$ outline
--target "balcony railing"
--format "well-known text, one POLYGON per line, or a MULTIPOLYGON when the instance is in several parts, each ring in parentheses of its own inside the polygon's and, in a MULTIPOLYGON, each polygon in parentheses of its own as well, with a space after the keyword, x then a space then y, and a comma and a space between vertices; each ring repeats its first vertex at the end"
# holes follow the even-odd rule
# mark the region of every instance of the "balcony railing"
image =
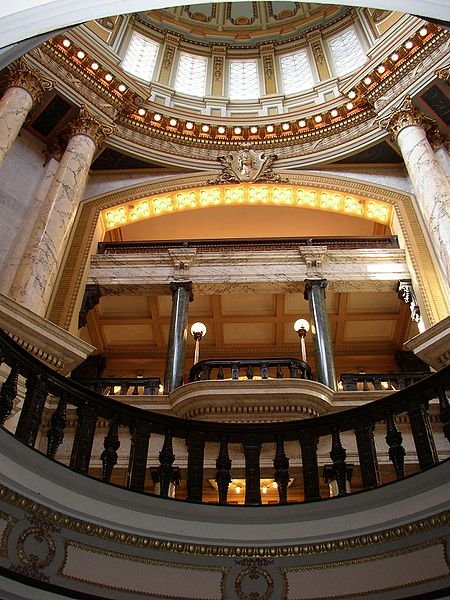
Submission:
POLYGON ((250 239, 241 238, 237 239, 209 240, 157 241, 103 242, 98 243, 97 254, 108 254, 153 253, 175 248, 195 248, 201 252, 219 252, 232 249, 234 252, 254 250, 291 250, 301 246, 327 246, 330 250, 391 248, 399 249, 398 236, 345 237, 320 237, 276 238, 250 239))
POLYGON ((104 395, 110 396, 117 395, 158 395, 161 380, 158 378, 74 378, 74 380, 87 388, 104 395))
POLYGON ((262 358, 264 359, 214 360, 215 359, 202 361, 192 367, 189 374, 189 382, 214 379, 219 380, 230 379, 234 380, 243 379, 250 379, 258 378, 263 379, 276 378, 280 379, 284 377, 307 379, 312 379, 310 366, 301 360, 290 358, 262 358))
POLYGON ((303 498, 306 502, 321 499, 318 453, 318 444, 330 443, 330 463, 339 497, 347 494, 348 463, 341 436, 355 436, 358 464, 352 457, 352 465, 360 467, 361 489, 372 489, 382 485, 373 431, 375 426, 384 428, 387 451, 397 479, 405 477, 405 448, 396 420, 410 427, 419 471, 438 465, 439 460, 435 444, 435 436, 445 436, 450 442, 450 407, 447 391, 450 387, 450 366, 407 388, 364 406, 307 420, 256 424, 229 424, 187 420, 142 410, 103 396, 57 374, 24 351, 5 334, 0 331, 0 350, 1 366, 7 377, 0 388, 0 424, 5 425, 18 401, 18 388, 25 389, 23 403, 13 435, 21 442, 34 449, 39 431, 45 431, 44 410, 49 397, 56 407, 51 416, 47 433, 47 457, 58 460, 58 451, 64 439, 68 408, 75 407, 77 416, 74 440, 64 442, 71 447, 69 468, 83 475, 95 474, 90 465, 97 425, 107 423, 108 428, 101 457, 101 481, 110 482, 118 457, 121 441, 131 444, 126 472, 126 485, 130 490, 145 491, 149 476, 149 443, 151 435, 162 436, 161 449, 157 452, 159 495, 167 498, 180 465, 186 464, 186 501, 202 502, 205 482, 204 471, 206 443, 210 454, 217 447, 214 473, 211 478, 217 487, 219 505, 227 504, 228 490, 234 474, 229 450, 239 448, 245 469, 245 504, 261 505, 261 476, 272 478, 276 482, 279 504, 291 501, 289 487, 292 476, 303 481, 303 498), (432 432, 428 408, 431 399, 438 399, 442 431, 432 432), (299 446, 302 466, 291 467, 286 444, 299 446), (273 463, 269 473, 262 473, 261 454, 265 455, 273 449, 273 463), (177 444, 178 457, 174 452, 175 440, 177 444))
POLYGON ((343 391, 356 391, 360 390, 364 391, 379 390, 401 390, 419 381, 430 374, 430 372, 403 372, 399 373, 379 373, 375 374, 357 373, 345 373, 341 374, 340 379, 343 391))

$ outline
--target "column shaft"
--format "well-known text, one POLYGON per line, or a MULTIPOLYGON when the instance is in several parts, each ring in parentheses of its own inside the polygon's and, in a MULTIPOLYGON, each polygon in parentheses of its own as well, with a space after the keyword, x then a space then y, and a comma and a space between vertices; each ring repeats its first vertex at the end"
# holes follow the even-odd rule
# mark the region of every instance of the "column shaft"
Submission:
POLYGON ((0 164, 2 163, 15 140, 33 104, 33 100, 31 94, 23 88, 11 87, 4 94, 0 102, 0 164))
POLYGON ((311 331, 313 338, 317 376, 318 381, 326 385, 333 390, 337 390, 332 340, 327 313, 325 290, 327 283, 327 279, 320 279, 316 280, 305 280, 305 299, 309 300, 310 312, 312 320, 311 331))
POLYGON ((164 386, 166 395, 183 384, 183 376, 185 359, 187 336, 188 312, 189 302, 193 299, 192 294, 192 282, 174 282, 170 285, 172 292, 172 306, 169 336, 169 342, 167 354, 164 386))

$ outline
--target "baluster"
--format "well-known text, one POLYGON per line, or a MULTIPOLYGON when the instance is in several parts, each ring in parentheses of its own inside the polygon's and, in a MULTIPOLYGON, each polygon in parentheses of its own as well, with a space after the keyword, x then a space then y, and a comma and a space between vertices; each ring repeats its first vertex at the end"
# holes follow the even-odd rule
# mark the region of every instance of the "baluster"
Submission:
POLYGON ((280 364, 278 364, 277 367, 276 375, 277 379, 282 379, 283 377, 283 372, 282 368, 280 364))
POLYGON ((78 419, 70 462, 70 468, 82 474, 88 473, 97 419, 96 408, 85 401, 78 406, 77 411, 78 419))
POLYGON ((381 483, 377 458, 373 432, 374 428, 374 424, 371 420, 365 419, 355 423, 354 428, 357 444, 362 480, 364 488, 373 488, 378 487, 381 483))
POLYGON ((439 386, 436 391, 439 399, 440 410, 440 414, 439 416, 440 420, 443 424, 443 432, 448 441, 450 442, 450 404, 446 392, 445 388, 443 386, 439 386))
POLYGON ((67 400, 67 396, 66 392, 61 392, 60 398, 56 409, 53 413, 50 422, 51 426, 47 432, 47 457, 54 459, 59 446, 60 446, 64 439, 64 429, 67 423, 66 416, 67 400))
POLYGON ((243 444, 245 460, 245 472, 246 484, 245 505, 261 505, 260 474, 260 462, 261 442, 256 434, 249 434, 244 437, 243 444))
POLYGON ((240 367, 239 363, 233 362, 231 366, 231 371, 232 379, 234 380, 238 380, 240 367))
POLYGON ((343 447, 341 442, 339 429, 333 426, 332 433, 332 448, 329 454, 333 464, 333 471, 338 487, 339 492, 338 496, 342 496, 347 494, 346 486, 347 476, 347 466, 345 461, 346 457, 346 451, 343 447))
POLYGON ((140 420, 135 422, 130 426, 131 442, 129 459, 127 487, 131 490, 136 491, 144 491, 145 485, 148 452, 151 427, 151 423, 140 420))
POLYGON ((382 390, 381 382, 381 378, 379 377, 374 377, 373 380, 374 390, 382 390))
POLYGON ((219 505, 227 505, 227 500, 228 488, 231 481, 231 468, 232 462, 228 453, 228 440, 226 436, 222 436, 220 440, 220 447, 218 457, 216 461, 216 481, 218 485, 219 505))
POLYGON ((289 364, 290 376, 292 378, 297 378, 298 376, 298 371, 297 364, 293 362, 290 362, 289 364))
POLYGON ((160 465, 159 470, 160 492, 160 497, 168 498, 170 485, 172 483, 174 470, 172 466, 175 459, 175 456, 173 452, 172 439, 172 435, 170 430, 167 430, 165 434, 164 443, 162 449, 159 454, 159 459, 160 465))
POLYGON ((37 435, 41 424, 42 414, 47 396, 48 392, 48 385, 47 378, 39 374, 35 374, 26 380, 26 392, 22 409, 20 415, 15 434, 19 440, 30 447, 34 447, 37 435))
POLYGON ((397 479, 402 479, 404 476, 404 458, 406 453, 402 443, 403 440, 402 435, 397 429, 394 415, 390 412, 386 416, 387 433, 385 440, 389 447, 389 457, 394 467, 396 473, 397 479))
POLYGON ((19 366, 17 362, 14 362, 11 367, 10 373, 1 387, 0 394, 0 425, 3 426, 5 422, 9 417, 13 408, 13 402, 17 395, 17 390, 19 371, 19 366))
POLYGON ((219 366, 217 376, 217 380, 223 380, 224 378, 224 373, 223 366, 219 366))
POLYGON ((125 384, 121 384, 120 389, 119 395, 128 395, 128 390, 129 386, 128 383, 123 383, 125 384))
POLYGON ((117 451, 120 446, 120 442, 118 434, 118 416, 114 415, 111 421, 109 430, 104 440, 104 450, 101 455, 102 467, 102 481, 106 482, 110 481, 113 469, 117 462, 118 455, 117 451))
POLYGON ((135 384, 133 390, 132 395, 139 395, 139 393, 138 384, 135 384))
POLYGON ((252 364, 247 367, 247 371, 246 375, 248 380, 252 380, 254 376, 252 364))
POLYGON ((363 391, 369 391, 369 388, 368 381, 367 377, 364 377, 363 384, 363 391))
POLYGON ((273 463, 275 471, 274 479, 278 486, 279 504, 287 504, 287 494, 289 479, 289 460, 285 454, 284 445, 284 437, 279 433, 276 437, 276 454, 273 463))
POLYGON ((267 364, 268 363, 262 363, 260 369, 261 367, 261 378, 264 379, 268 379, 269 375, 269 368, 267 364))
POLYGON ((401 390, 406 388, 406 380, 404 376, 399 376, 397 380, 398 385, 398 389, 401 390))
POLYGON ((429 417, 427 410, 428 406, 428 401, 418 400, 411 405, 408 411, 408 415, 415 445, 420 467, 423 470, 430 468, 439 462, 435 445, 429 417))
POLYGON ((304 430, 299 432, 299 440, 301 449, 304 490, 304 497, 305 501, 317 500, 320 499, 320 481, 317 455, 318 437, 314 431, 304 430))
POLYGON ((193 432, 188 435, 187 441, 188 455, 187 480, 187 500, 191 501, 202 502, 203 480, 203 472, 205 441, 205 436, 203 433, 193 432))

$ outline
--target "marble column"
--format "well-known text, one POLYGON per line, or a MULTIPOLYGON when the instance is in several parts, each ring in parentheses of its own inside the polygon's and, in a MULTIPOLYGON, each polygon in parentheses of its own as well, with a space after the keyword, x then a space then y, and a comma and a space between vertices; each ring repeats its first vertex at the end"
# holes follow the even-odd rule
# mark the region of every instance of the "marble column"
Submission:
POLYGON ((309 301, 310 313, 312 321, 311 326, 316 364, 317 380, 337 392, 336 374, 335 370, 332 338, 329 323, 326 304, 326 295, 325 290, 328 283, 326 279, 305 279, 305 286, 304 297, 309 301))
POLYGON ((32 231, 24 254, 9 292, 10 297, 40 315, 45 316, 59 269, 62 263, 64 251, 79 204, 83 196, 95 150, 100 146, 106 136, 114 132, 112 127, 101 122, 92 116, 83 105, 76 120, 69 125, 67 130, 69 141, 50 185, 39 216, 32 231))
POLYGON ((172 292, 172 306, 165 374, 164 385, 164 393, 168 394, 175 389, 183 384, 184 367, 186 350, 188 317, 188 312, 189 302, 193 300, 191 281, 178 281, 170 283, 170 288, 172 292))
POLYGON ((379 120, 379 124, 388 130, 393 140, 397 142, 411 180, 419 209, 422 215, 441 266, 441 270, 446 281, 450 281, 450 185, 443 171, 427 138, 425 128, 429 126, 429 121, 425 119, 417 108, 413 105, 410 97, 406 97, 398 107, 392 110, 387 117, 379 120))
POLYGON ((9 295, 9 291, 15 277, 34 227, 40 215, 51 184, 53 180, 62 156, 63 150, 59 144, 55 141, 48 149, 47 154, 47 161, 41 178, 34 192, 30 203, 24 218, 7 255, 0 273, 0 292, 9 295))
POLYGON ((25 60, 21 59, 11 67, 9 72, 7 88, 0 102, 0 163, 1 165, 18 135, 27 116, 35 102, 40 102, 45 91, 50 90, 53 86, 53 82, 43 77, 35 70, 30 68, 27 64, 25 60))
POLYGON ((448 142, 444 137, 437 126, 435 124, 432 128, 427 131, 427 138, 429 142, 435 153, 436 158, 442 170, 446 177, 448 182, 450 183, 450 156, 447 148, 448 142))

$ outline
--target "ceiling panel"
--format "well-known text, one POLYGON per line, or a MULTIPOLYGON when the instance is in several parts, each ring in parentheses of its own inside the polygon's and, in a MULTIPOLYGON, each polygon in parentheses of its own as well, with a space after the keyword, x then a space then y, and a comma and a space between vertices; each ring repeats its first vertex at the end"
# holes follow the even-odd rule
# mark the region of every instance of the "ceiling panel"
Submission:
POLYGON ((285 315, 295 315, 294 321, 298 318, 302 317, 306 318, 308 317, 304 316, 309 314, 309 308, 308 301, 304 300, 303 293, 289 293, 285 295, 285 315))
POLYGON ((381 341, 392 340, 394 336, 396 325, 396 320, 357 321, 352 321, 350 320, 346 322, 344 330, 344 342, 353 341, 381 341))
POLYGON ((194 298, 189 307, 189 317, 193 316, 200 317, 213 317, 212 306, 212 297, 208 295, 204 295, 194 294, 194 298))
POLYGON ((364 292, 352 293, 348 294, 347 311, 349 313, 398 313, 400 304, 400 302, 396 294, 392 292, 378 292, 374 293, 364 292))
POLYGON ((274 344, 274 325, 271 323, 225 323, 223 326, 223 336, 225 344, 244 344, 248 345, 255 344, 274 344))
POLYGON ((149 309, 147 299, 145 296, 101 296, 98 308, 99 313, 101 317, 145 317, 149 317, 149 309))
POLYGON ((132 344, 136 342, 149 342, 149 344, 154 342, 153 329, 150 325, 139 325, 126 324, 122 325, 104 325, 103 330, 104 336, 107 344, 116 345, 127 345, 127 343, 132 344))
POLYGON ((247 315, 266 315, 271 316, 275 315, 275 295, 271 294, 229 294, 221 297, 222 316, 247 315))

